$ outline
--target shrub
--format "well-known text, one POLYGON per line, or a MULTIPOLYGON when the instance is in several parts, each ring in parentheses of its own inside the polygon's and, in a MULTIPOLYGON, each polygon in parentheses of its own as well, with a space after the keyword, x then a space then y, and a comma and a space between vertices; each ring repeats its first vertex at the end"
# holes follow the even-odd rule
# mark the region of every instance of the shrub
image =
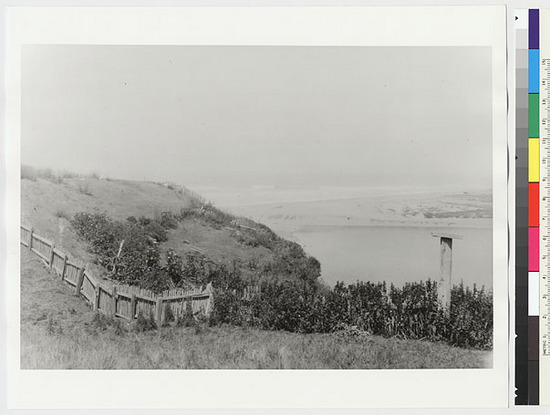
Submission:
POLYGON ((71 223, 77 234, 88 242, 91 253, 95 255, 98 263, 105 267, 111 267, 119 249, 120 242, 123 238, 124 232, 123 228, 117 223, 112 221, 104 214, 91 214, 82 212, 76 214, 72 219, 71 223))
POLYGON ((76 173, 66 170, 62 170, 60 173, 60 177, 61 177, 64 179, 75 179, 80 177, 80 175, 76 173))
POLYGON ((63 218, 67 220, 70 220, 71 218, 69 214, 65 211, 62 209, 58 209, 54 212, 54 216, 58 218, 63 218))
POLYGON ((166 264, 165 269, 167 274, 170 279, 176 286, 180 286, 180 283, 182 283, 183 275, 183 263, 182 258, 178 255, 171 249, 166 252, 166 264))
POLYGON ((189 218, 196 217, 197 215, 195 209, 195 207, 185 207, 187 208, 182 208, 180 209, 179 220, 182 221, 189 218))
MULTIPOLYGON (((117 261, 116 274, 114 278, 125 283, 142 285, 145 289, 155 284, 152 280, 159 268, 160 253, 158 247, 154 245, 145 231, 137 226, 122 228, 120 238, 124 240, 124 246, 117 261)), ((117 245, 117 251, 113 253, 115 257, 118 252, 118 243, 117 245)))
POLYGON ((155 330, 157 329, 157 325, 153 315, 151 311, 149 317, 145 317, 141 311, 138 314, 136 321, 134 325, 134 330, 138 332, 144 332, 148 331, 155 330))
POLYGON ((145 227, 149 225, 152 221, 153 220, 144 216, 140 216, 139 220, 138 218, 138 223, 141 227, 145 227))
POLYGON ((163 212, 161 215, 160 221, 160 225, 165 229, 176 229, 179 225, 178 221, 174 215, 170 212, 163 212))
POLYGON ((135 283, 142 287, 157 293, 159 293, 168 289, 172 286, 170 279, 166 272, 162 269, 156 266, 148 272, 144 273, 141 278, 135 283))
POLYGON ((37 179, 37 173, 36 169, 30 166, 25 165, 21 165, 21 179, 31 180, 32 181, 36 181, 37 179))
POLYGON ((186 254, 186 259, 181 270, 181 274, 180 281, 184 280, 197 285, 203 283, 207 272, 206 258, 203 254, 195 252, 190 252, 186 254))
POLYGON ((164 242, 168 240, 166 229, 162 227, 160 223, 156 221, 151 221, 146 224, 143 228, 147 235, 152 238, 159 242, 164 242))
POLYGON ((87 182, 83 182, 78 185, 78 189, 79 193, 89 196, 93 195, 92 194, 90 190, 89 185, 87 182))
POLYGON ((164 310, 164 320, 163 324, 166 326, 168 326, 171 322, 175 321, 175 317, 173 312, 172 309, 170 302, 167 302, 167 303, 164 310))
POLYGON ((71 222, 77 234, 88 242, 90 250, 98 264, 113 272, 111 278, 129 284, 134 284, 158 292, 168 289, 172 283, 167 271, 160 263, 160 251, 156 238, 162 238, 162 233, 167 234, 159 223, 148 218, 142 217, 138 220, 114 221, 103 214, 93 214, 82 212, 75 215, 71 222), (122 240, 124 243, 118 255, 122 240))
POLYGON ((458 286, 454 286, 451 292, 451 306, 448 324, 448 336, 452 344, 463 347, 475 347, 488 349, 492 348, 493 343, 492 339, 493 325, 492 293, 487 293, 483 288, 480 290, 474 285, 473 289, 466 288, 461 284, 458 286))
POLYGON ((334 329, 335 336, 345 339, 363 340, 367 339, 371 334, 366 331, 362 330, 357 326, 344 323, 339 323, 341 324, 336 325, 334 329))
POLYGON ((46 330, 49 335, 63 334, 63 330, 58 321, 53 318, 54 317, 50 315, 48 319, 46 330))
POLYGON ((194 334, 197 335, 203 334, 205 331, 205 326, 202 324, 195 324, 194 329, 194 334))
POLYGON ((113 321, 113 326, 115 330, 115 335, 120 336, 124 334, 125 334, 125 329, 121 320, 114 318, 113 321))
POLYGON ((93 317, 92 320, 92 326, 98 329, 103 331, 106 330, 109 324, 108 318, 104 315, 98 312, 96 312, 93 317))
POLYGON ((196 323, 195 319, 193 315, 192 306, 191 301, 186 301, 185 307, 185 311, 180 315, 178 317, 176 324, 177 327, 191 327, 195 325, 196 323))
POLYGON ((214 316, 213 317, 216 322, 221 323, 225 323, 235 325, 240 325, 244 322, 242 316, 243 308, 241 305, 241 295, 235 291, 227 290, 215 290, 215 300, 213 312, 214 316))
POLYGON ((43 168, 45 169, 41 169, 37 170, 37 172, 38 176, 53 183, 55 183, 59 184, 63 183, 63 179, 61 175, 57 174, 50 168, 43 168))

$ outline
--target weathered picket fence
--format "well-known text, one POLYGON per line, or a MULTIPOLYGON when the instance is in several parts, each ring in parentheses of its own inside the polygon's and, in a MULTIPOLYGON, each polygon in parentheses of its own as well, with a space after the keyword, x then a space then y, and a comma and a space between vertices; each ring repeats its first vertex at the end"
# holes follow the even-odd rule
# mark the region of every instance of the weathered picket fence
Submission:
POLYGON ((168 290, 158 294, 135 286, 119 285, 97 279, 84 265, 72 259, 55 247, 53 242, 35 233, 33 228, 21 225, 21 244, 29 249, 43 260, 49 268, 53 270, 60 276, 62 281, 74 287, 76 295, 84 297, 94 310, 111 316, 123 318, 130 321, 134 320, 140 312, 146 317, 153 316, 159 325, 165 321, 167 307, 169 305, 174 316, 179 316, 186 312, 189 302, 194 315, 203 314, 207 316, 212 312, 214 297, 212 284, 208 284, 205 288, 196 288, 191 290, 179 289, 168 290))

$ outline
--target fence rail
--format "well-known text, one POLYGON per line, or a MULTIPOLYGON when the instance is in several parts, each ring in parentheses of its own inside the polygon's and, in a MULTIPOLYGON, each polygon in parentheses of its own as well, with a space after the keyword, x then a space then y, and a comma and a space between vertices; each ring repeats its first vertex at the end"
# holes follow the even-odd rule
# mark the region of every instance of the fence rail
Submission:
POLYGON ((74 287, 75 294, 83 297, 94 310, 111 316, 123 318, 130 321, 134 320, 141 311, 145 317, 153 316, 159 325, 165 321, 166 309, 169 305, 175 317, 185 313, 190 302, 193 314, 203 314, 208 316, 212 310, 214 297, 212 284, 191 290, 179 289, 167 290, 159 294, 139 287, 127 285, 108 285, 92 275, 85 265, 67 255, 55 247, 53 242, 34 233, 34 228, 21 225, 21 244, 28 248, 43 260, 49 268, 55 271, 60 276, 62 281, 74 287))

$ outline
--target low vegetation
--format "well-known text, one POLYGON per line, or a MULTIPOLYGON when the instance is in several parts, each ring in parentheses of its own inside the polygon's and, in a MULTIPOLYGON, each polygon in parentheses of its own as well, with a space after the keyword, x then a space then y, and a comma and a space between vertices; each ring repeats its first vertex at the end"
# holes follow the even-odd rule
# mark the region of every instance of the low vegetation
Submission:
MULTIPOLYGON (((168 250, 162 259, 160 244, 168 239, 167 232, 194 215, 205 215, 207 221, 212 221, 220 226, 225 220, 216 214, 190 213, 194 208, 186 208, 178 216, 164 211, 158 218, 128 217, 126 221, 113 220, 105 214, 80 212, 70 221, 78 236, 86 241, 97 264, 103 267, 111 273, 111 278, 126 284, 133 284, 158 292, 175 287, 184 287, 189 284, 198 285, 210 283, 230 289, 243 290, 247 282, 240 276, 245 266, 250 270, 251 264, 244 265, 236 261, 229 264, 215 263, 199 252, 190 252, 183 258, 172 250, 168 250)), ((248 228, 236 235, 241 244, 260 245, 268 249, 273 255, 274 259, 259 269, 252 263, 257 278, 286 279, 296 279, 309 284, 314 284, 320 274, 320 264, 316 259, 308 256, 298 244, 279 237, 266 227, 261 226, 258 231, 248 228), (243 234, 248 235, 246 240, 240 239, 243 234)), ((211 212, 202 208, 200 212, 211 212)))
POLYGON ((339 282, 334 289, 320 289, 294 281, 264 281, 255 293, 247 298, 245 293, 223 287, 216 291, 215 313, 213 317, 217 321, 236 325, 253 326, 271 330, 283 330, 306 333, 330 333, 338 330, 344 323, 370 334, 407 339, 424 339, 434 341, 444 341, 454 346, 487 349, 492 349, 492 294, 482 289, 465 287, 461 285, 453 287, 450 314, 445 314, 437 302, 437 284, 430 281, 405 284, 401 289, 392 285, 388 288, 384 283, 359 282, 346 286, 339 282))
POLYGON ((369 335, 356 328, 344 326, 334 333, 293 333, 285 331, 268 331, 257 328, 224 324, 213 326, 207 321, 190 318, 168 326, 155 328, 154 321, 144 315, 131 326, 124 321, 93 312, 83 301, 72 294, 72 289, 60 283, 58 278, 27 250, 22 250, 21 299, 22 303, 21 336, 21 369, 28 369, 289 369, 406 369, 429 368, 475 368, 491 366, 491 352, 457 348, 446 344, 369 335))
POLYGON ((36 168, 31 166, 25 165, 21 165, 21 179, 35 181, 39 178, 58 184, 62 184, 64 181, 64 179, 74 179, 88 177, 95 177, 100 178, 94 174, 89 175, 85 175, 79 174, 65 170, 61 171, 55 171, 50 168, 36 168))
MULTIPOLYGON (((114 338, 106 342, 103 352, 108 353, 115 345, 123 350, 131 345, 118 344, 121 340, 134 336, 156 345, 163 344, 163 336, 201 334, 200 341, 184 345, 191 348, 204 342, 212 342, 218 333, 237 343, 246 334, 279 345, 279 350, 296 347, 295 339, 310 338, 320 344, 315 353, 321 355, 331 348, 351 347, 359 366, 376 367, 376 363, 363 361, 358 353, 366 353, 359 341, 374 340, 382 348, 393 350, 392 344, 409 345, 416 350, 431 344, 449 353, 453 346, 488 350, 492 348, 493 326, 492 292, 483 288, 458 286, 453 287, 450 314, 443 313, 437 299, 437 283, 430 281, 409 283, 399 287, 382 283, 360 282, 329 287, 320 281, 320 264, 315 258, 308 256, 298 244, 281 238, 266 226, 221 211, 188 189, 168 183, 143 183, 100 179, 97 174, 87 178, 67 172, 56 173, 48 169, 34 169, 23 166, 21 174, 28 192, 23 195, 22 212, 27 221, 46 231, 46 236, 61 235, 63 225, 70 224, 63 234, 63 244, 78 257, 94 263, 104 276, 122 283, 136 285, 157 292, 176 287, 186 288, 212 283, 215 290, 214 311, 208 320, 200 321, 190 312, 171 316, 169 311, 163 327, 158 327, 152 317, 140 315, 131 330, 103 317, 94 317, 85 322, 114 338), (71 203, 40 203, 46 193, 52 199, 71 203)), ((77 318, 72 314, 61 317, 50 311, 40 314, 47 336, 39 347, 56 347, 54 337, 62 335, 69 344, 92 334, 61 322, 77 318)), ((273 367, 275 361, 237 363, 219 358, 219 366, 258 367, 273 367)), ((329 363, 310 356, 318 367, 348 367, 340 361, 329 363)), ((432 365, 418 361, 415 367, 453 367, 437 363, 443 357, 437 357, 432 365)), ((141 362, 137 366, 144 368, 164 366, 164 363, 152 364, 141 362)), ((293 359, 295 367, 305 366, 304 356, 293 359)), ((405 367, 406 363, 386 363, 380 367, 405 367)), ((179 363, 186 367, 203 367, 203 363, 179 363)), ((101 362, 86 362, 84 366, 99 367, 101 362)), ((39 344, 42 335, 29 329, 39 344)), ((466 367, 469 363, 459 362, 457 367, 466 367)), ((388 361, 400 360, 395 354, 388 361)))
POLYGON ((377 336, 371 336, 366 339, 340 336, 336 334, 303 334, 229 326, 210 327, 204 326, 161 328, 155 331, 138 332, 128 331, 117 332, 116 327, 109 327, 103 330, 89 323, 84 329, 77 328, 58 334, 49 334, 40 327, 30 327, 23 330, 22 356, 21 365, 23 369, 162 369, 166 370, 189 369, 409 369, 432 368, 478 368, 490 365, 488 352, 456 348, 444 344, 413 340, 387 339, 377 336))
POLYGON ((471 289, 462 285, 453 287, 450 313, 444 313, 438 303, 437 284, 432 281, 408 283, 400 287, 383 283, 359 282, 347 286, 340 282, 332 289, 319 282, 320 265, 315 258, 308 257, 298 245, 280 238, 263 225, 246 226, 243 233, 236 236, 242 244, 260 245, 275 253, 276 260, 255 268, 255 279, 243 278, 243 269, 249 265, 235 262, 229 266, 209 261, 205 255, 195 252, 188 253, 184 259, 170 249, 162 262, 158 244, 167 240, 167 232, 191 217, 202 215, 214 226, 223 226, 237 219, 214 208, 185 209, 178 215, 164 213, 157 219, 129 217, 126 222, 110 220, 105 214, 78 213, 71 222, 77 233, 87 241, 99 264, 112 271, 112 279, 158 291, 173 287, 211 283, 215 288, 215 306, 211 324, 224 324, 303 333, 333 333, 344 324, 375 335, 446 342, 455 346, 488 349, 492 349, 492 293, 476 287, 471 289))

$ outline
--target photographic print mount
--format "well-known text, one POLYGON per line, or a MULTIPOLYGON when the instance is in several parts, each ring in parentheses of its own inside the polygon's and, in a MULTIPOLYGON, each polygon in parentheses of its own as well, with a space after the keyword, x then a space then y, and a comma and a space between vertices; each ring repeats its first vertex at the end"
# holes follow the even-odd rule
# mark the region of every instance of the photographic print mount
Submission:
MULTIPOLYGON (((8 76, 8 121, 10 136, 22 138, 21 114, 18 109, 21 82, 21 53, 23 44, 130 45, 302 46, 367 47, 469 46, 490 47, 493 66, 491 102, 492 130, 492 216, 493 242, 492 263, 495 322, 493 368, 474 371, 477 382, 472 382, 473 370, 401 371, 276 371, 267 373, 260 371, 157 371, 152 375, 167 388, 156 402, 142 400, 146 395, 136 393, 107 396, 103 405, 110 407, 195 407, 205 405, 201 392, 206 384, 217 391, 215 402, 208 401, 210 407, 248 406, 257 407, 335 407, 432 406, 505 406, 507 402, 506 364, 507 358, 506 314, 507 292, 505 236, 506 222, 505 170, 498 168, 506 165, 504 51, 504 10, 500 7, 471 8, 308 8, 198 8, 167 10, 137 9, 11 9, 8 14, 10 36, 7 51, 10 70, 8 76), (446 384, 445 390, 435 396, 410 385, 446 384), (125 27, 124 33, 106 35, 104 28, 116 21, 125 27), (254 387, 259 381, 265 386, 250 400, 239 392, 254 387), (297 383, 314 384, 315 395, 288 387, 297 383), (176 384, 191 392, 182 399, 168 389, 176 384), (467 31, 458 24, 449 26, 443 22, 461 22, 467 15, 469 23, 467 31), (433 33, 445 26, 444 36, 434 39, 433 33), (281 391, 276 401, 269 391, 281 391), (94 28, 85 24, 88 19, 94 22, 94 28), (373 392, 367 397, 363 393, 365 389, 373 392), (347 385, 344 391, 334 385, 347 385), (282 22, 288 30, 280 32, 282 22), (304 25, 311 29, 304 33, 304 25)), ((141 376, 141 372, 101 371, 92 373, 72 372, 42 372, 39 382, 36 372, 20 369, 19 318, 21 313, 19 281, 9 281, 8 286, 10 315, 17 319, 10 327, 10 406, 15 407, 67 407, 95 405, 81 396, 60 400, 53 389, 34 394, 31 402, 24 390, 39 390, 38 383, 43 384, 44 377, 51 378, 49 384, 74 384, 77 380, 80 385, 117 382, 131 382, 141 376)), ((22 152, 18 138, 10 149, 9 173, 10 213, 14 218, 8 241, 14 256, 8 264, 14 275, 21 275, 19 254, 21 182, 20 169, 22 152)), ((82 197, 93 190, 82 186, 82 197)))

